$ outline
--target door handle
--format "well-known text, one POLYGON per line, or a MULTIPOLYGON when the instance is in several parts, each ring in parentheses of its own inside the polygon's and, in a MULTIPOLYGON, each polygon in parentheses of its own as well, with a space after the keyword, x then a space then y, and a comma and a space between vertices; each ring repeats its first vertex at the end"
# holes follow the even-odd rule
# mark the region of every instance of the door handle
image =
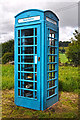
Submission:
POLYGON ((38 61, 40 61, 40 57, 38 57, 38 61))

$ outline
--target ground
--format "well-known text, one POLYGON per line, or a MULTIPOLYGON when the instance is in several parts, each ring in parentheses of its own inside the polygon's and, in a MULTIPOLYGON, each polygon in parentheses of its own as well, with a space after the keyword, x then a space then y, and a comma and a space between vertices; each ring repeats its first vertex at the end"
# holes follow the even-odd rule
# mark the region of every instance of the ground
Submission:
POLYGON ((14 89, 10 90, 3 90, 2 93, 2 118, 75 118, 75 119, 77 118, 78 110, 77 101, 78 103, 78 95, 77 93, 67 92, 59 92, 59 101, 58 103, 54 105, 50 108, 44 111, 39 111, 26 108, 16 106, 14 103, 14 89))

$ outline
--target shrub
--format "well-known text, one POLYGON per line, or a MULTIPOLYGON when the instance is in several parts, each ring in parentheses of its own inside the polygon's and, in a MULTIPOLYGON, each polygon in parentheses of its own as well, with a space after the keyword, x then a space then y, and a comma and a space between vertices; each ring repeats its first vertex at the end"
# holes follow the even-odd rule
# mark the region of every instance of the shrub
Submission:
POLYGON ((7 62, 12 61, 14 60, 14 56, 13 53, 8 52, 4 54, 2 58, 2 64, 6 64, 7 62))
POLYGON ((71 38, 71 41, 73 42, 70 43, 66 53, 67 57, 71 64, 75 65, 76 66, 80 65, 80 32, 79 34, 77 30, 76 29, 74 34, 73 32, 74 38, 71 38))
MULTIPOLYGON (((4 43, 1 43, 0 45, 0 49, 2 52, 2 57, 5 53, 10 52, 14 54, 14 40, 10 40, 4 43)), ((0 54, 0 56, 1 56, 1 55, 0 54)))

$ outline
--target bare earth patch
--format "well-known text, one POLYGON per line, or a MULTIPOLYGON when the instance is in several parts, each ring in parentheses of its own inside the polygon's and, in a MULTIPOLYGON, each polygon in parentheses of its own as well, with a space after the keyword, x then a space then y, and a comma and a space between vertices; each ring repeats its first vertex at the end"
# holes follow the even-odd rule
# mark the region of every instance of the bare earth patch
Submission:
POLYGON ((47 109, 44 111, 38 111, 26 108, 16 106, 14 103, 14 89, 10 90, 3 90, 2 93, 2 118, 77 118, 78 110, 78 94, 77 94, 70 92, 60 92, 59 95, 59 102, 51 107, 52 108, 47 109))

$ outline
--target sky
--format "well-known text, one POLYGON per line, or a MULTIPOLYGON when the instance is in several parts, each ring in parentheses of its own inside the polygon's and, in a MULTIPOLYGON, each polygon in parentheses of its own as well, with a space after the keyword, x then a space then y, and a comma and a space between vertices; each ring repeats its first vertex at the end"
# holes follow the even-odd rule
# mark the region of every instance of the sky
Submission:
POLYGON ((64 1, 60 0, 0 0, 0 43, 2 43, 11 39, 14 39, 14 28, 15 20, 14 16, 19 13, 23 11, 24 10, 31 9, 35 9, 50 10, 52 11, 58 16, 59 20, 59 41, 69 41, 72 36, 73 38, 73 31, 74 33, 75 29, 78 29, 78 0, 62 0, 64 1))

